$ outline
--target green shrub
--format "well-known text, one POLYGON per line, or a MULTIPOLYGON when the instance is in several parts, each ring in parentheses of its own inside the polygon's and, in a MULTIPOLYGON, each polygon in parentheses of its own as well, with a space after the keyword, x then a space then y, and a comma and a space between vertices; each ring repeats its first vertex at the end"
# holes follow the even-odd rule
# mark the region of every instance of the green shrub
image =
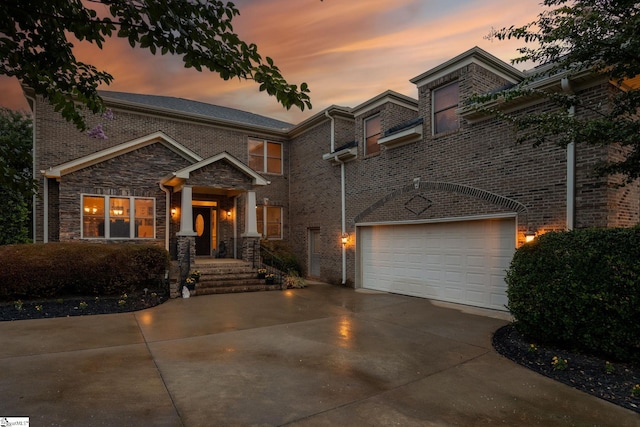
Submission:
POLYGON ((157 287, 162 282, 169 263, 167 251, 157 246, 148 245, 75 243, 49 243, 43 244, 9 245, 0 247, 0 300, 49 298, 67 295, 118 295, 123 293, 140 291, 145 287, 157 287))
POLYGON ((629 229, 585 229, 566 232, 553 232, 542 235, 535 241, 524 245, 516 251, 506 278, 508 286, 508 308, 514 317, 516 326, 519 331, 533 340, 623 361, 640 362, 640 226, 629 229))

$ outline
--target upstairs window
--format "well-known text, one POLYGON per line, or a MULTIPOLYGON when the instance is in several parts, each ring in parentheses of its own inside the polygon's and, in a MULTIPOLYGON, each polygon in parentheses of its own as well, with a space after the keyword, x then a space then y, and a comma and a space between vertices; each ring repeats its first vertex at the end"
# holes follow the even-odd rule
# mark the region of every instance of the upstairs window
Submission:
POLYGON ((459 95, 459 85, 457 81, 432 91, 433 93, 433 135, 453 131, 459 128, 459 122, 456 111, 458 107, 459 95))
POLYGON ((256 171, 273 174, 282 174, 282 144, 265 140, 253 139, 250 138, 248 142, 249 156, 249 166, 256 171))
POLYGON ((380 147, 378 141, 381 136, 381 118, 379 114, 370 118, 365 119, 364 123, 365 139, 365 155, 369 155, 380 152, 380 147))

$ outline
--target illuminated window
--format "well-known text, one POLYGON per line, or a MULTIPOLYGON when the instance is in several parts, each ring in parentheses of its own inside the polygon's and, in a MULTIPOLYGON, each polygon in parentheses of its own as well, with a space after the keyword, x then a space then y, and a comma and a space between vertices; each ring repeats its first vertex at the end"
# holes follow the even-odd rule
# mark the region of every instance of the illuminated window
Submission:
POLYGON ((82 195, 82 238, 111 238, 115 239, 148 238, 155 238, 155 200, 151 198, 121 197, 82 195), (132 213, 131 209, 132 205, 134 209, 132 213))
POLYGON ((381 135, 381 118, 379 114, 375 116, 364 120, 365 140, 365 155, 368 155, 380 152, 380 147, 378 141, 381 135))
POLYGON ((264 236, 268 239, 282 239, 282 208, 273 206, 257 206, 256 211, 258 233, 264 236), (265 223, 266 225, 266 232, 265 229, 265 223))
POLYGON ((250 138, 248 142, 249 154, 249 166, 256 171, 274 174, 282 174, 282 144, 263 140, 253 139, 250 138))
POLYGON ((452 131, 459 128, 459 123, 456 111, 458 107, 459 97, 459 85, 457 81, 433 91, 433 135, 452 131))

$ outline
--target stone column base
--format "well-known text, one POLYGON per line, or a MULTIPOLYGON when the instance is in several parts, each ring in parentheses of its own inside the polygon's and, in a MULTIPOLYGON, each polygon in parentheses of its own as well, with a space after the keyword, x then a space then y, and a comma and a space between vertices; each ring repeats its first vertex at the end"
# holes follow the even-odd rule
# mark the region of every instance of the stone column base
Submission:
POLYGON ((256 257, 259 253, 255 253, 255 250, 259 250, 260 237, 254 237, 242 236, 242 260, 244 261, 253 263, 255 255, 256 257))

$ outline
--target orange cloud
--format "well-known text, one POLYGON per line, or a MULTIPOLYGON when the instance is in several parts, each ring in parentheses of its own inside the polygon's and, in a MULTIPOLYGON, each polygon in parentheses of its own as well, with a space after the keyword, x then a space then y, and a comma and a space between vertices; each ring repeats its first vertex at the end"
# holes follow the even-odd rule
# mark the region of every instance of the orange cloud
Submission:
MULTIPOLYGON (((286 110, 251 82, 224 81, 212 73, 185 69, 179 57, 152 56, 147 50, 131 48, 125 40, 118 39, 108 40, 103 50, 80 42, 74 51, 79 58, 111 73, 115 79, 111 86, 101 89, 173 96, 248 110, 295 123, 332 104, 354 106, 390 88, 415 98, 416 90, 410 79, 476 45, 507 61, 518 55, 515 48, 523 45, 521 41, 491 42, 484 38, 492 28, 526 23, 534 19, 541 10, 538 0, 463 0, 454 2, 449 0, 354 0, 347 2, 332 0, 319 1, 279 0, 238 0, 236 4, 242 14, 234 20, 234 27, 242 39, 257 44, 262 55, 272 57, 290 83, 308 82, 315 111, 286 110)), ((13 107, 21 104, 26 107, 19 85, 13 80, 0 75, 0 105, 13 107)))

